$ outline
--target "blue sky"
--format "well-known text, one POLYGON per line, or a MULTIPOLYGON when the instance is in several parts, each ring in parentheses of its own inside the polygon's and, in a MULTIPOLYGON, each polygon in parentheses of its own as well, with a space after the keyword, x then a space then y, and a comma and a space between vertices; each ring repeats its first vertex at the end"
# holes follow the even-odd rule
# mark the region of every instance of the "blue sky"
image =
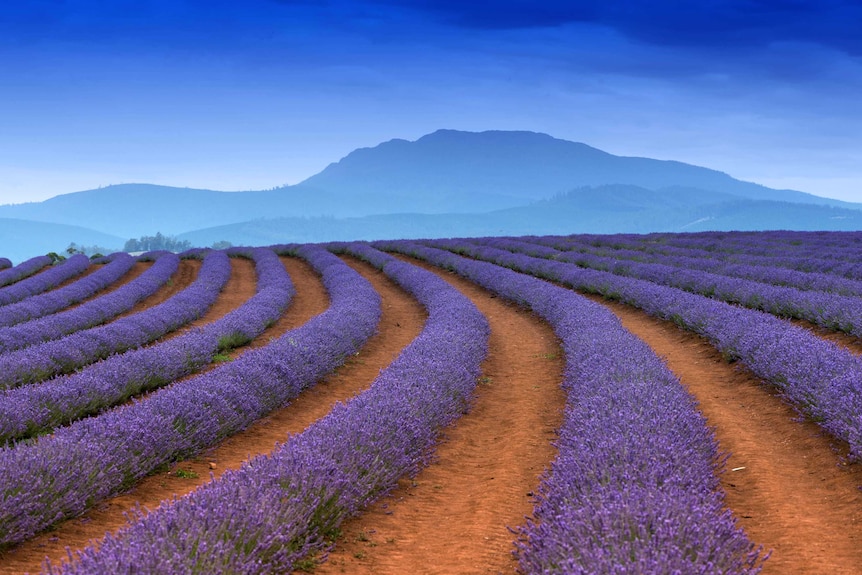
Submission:
POLYGON ((440 128, 532 130, 591 145, 615 154, 678 160, 718 169, 745 180, 862 202, 862 10, 858 2, 828 0, 787 2, 691 0, 538 2, 529 0, 464 1, 346 0, 34 0, 3 6, 0 17, 0 203, 29 201, 116 183, 143 182, 224 190, 264 189, 300 181, 354 150, 394 138, 414 139, 440 128))

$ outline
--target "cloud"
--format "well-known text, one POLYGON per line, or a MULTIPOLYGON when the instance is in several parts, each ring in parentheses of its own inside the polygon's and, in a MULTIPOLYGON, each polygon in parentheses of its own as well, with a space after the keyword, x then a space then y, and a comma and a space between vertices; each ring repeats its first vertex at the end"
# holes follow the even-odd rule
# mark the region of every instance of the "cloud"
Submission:
POLYGON ((862 5, 854 0, 796 0, 778 2, 765 0, 715 0, 699 2, 688 0, 627 0, 612 2, 605 0, 563 0, 536 2, 532 0, 477 0, 470 2, 459 0, 368 0, 383 5, 417 9, 454 26, 476 29, 509 29, 551 27, 574 23, 590 23, 615 29, 628 37, 651 44, 674 46, 741 47, 760 46, 784 42, 810 42, 855 55, 862 55, 862 35, 858 31, 858 25, 862 20, 862 5))

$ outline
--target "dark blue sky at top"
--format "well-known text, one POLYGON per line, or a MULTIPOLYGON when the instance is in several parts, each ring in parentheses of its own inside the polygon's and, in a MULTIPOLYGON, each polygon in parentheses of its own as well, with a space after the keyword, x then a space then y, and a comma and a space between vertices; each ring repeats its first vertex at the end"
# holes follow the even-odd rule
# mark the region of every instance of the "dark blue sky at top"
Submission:
POLYGON ((616 154, 679 160, 719 169, 742 179, 862 202, 862 33, 862 10, 856 2, 669 1, 583 2, 380 0, 252 0, 246 1, 138 0, 39 0, 3 6, 0 18, 0 203, 24 201, 115 183, 144 182, 228 190, 259 189, 300 181, 357 148, 396 138, 414 139, 440 128, 533 130, 588 144, 616 154))

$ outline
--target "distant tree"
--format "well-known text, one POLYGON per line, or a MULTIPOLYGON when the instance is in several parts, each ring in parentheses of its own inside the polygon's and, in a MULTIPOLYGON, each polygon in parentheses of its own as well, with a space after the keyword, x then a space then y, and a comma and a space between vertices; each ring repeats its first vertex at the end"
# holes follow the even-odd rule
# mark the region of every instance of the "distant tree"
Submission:
POLYGON ((81 254, 86 255, 92 258, 94 254, 98 254, 111 253, 117 250, 111 249, 96 245, 88 246, 82 245, 78 245, 74 242, 71 242, 64 252, 69 255, 81 254))
POLYGON ((137 239, 132 238, 126 241, 124 247, 124 251, 129 252, 142 252, 160 250, 178 252, 187 250, 191 248, 191 243, 187 240, 179 240, 173 237, 163 235, 160 231, 154 236, 143 236, 137 239))
POLYGON ((67 258, 55 252, 50 252, 46 254, 53 261, 51 262, 55 264, 63 261, 67 258))
POLYGON ((212 249, 221 250, 226 249, 232 247, 232 243, 224 240, 221 240, 216 242, 211 245, 212 249))

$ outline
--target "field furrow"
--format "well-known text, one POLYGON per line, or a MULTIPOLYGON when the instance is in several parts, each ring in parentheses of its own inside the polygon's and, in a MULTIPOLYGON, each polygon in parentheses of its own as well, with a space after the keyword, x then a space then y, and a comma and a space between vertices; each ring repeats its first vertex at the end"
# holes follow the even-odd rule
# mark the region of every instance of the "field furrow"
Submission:
POLYGON ((437 448, 435 462, 412 479, 402 479, 397 490, 343 526, 343 534, 326 562, 314 569, 322 575, 340 573, 385 575, 406 573, 441 574, 515 573, 513 536, 509 529, 521 524, 532 508, 531 496, 556 452, 551 443, 559 426, 565 398, 560 385, 562 377, 562 353, 552 330, 546 323, 456 275, 410 260, 414 264, 433 270, 468 297, 487 318, 491 327, 488 353, 472 409, 444 432, 445 439, 437 448))
POLYGON ((727 363, 706 340, 680 329, 670 322, 651 317, 630 306, 593 296, 593 300, 608 306, 620 319, 626 328, 644 341, 659 354, 695 398, 716 436, 722 451, 730 454, 722 481, 728 505, 750 537, 772 553, 763 570, 763 575, 776 574, 814 575, 828 573, 851 575, 857 573, 862 560, 862 493, 858 488, 862 475, 862 469, 844 464, 839 454, 848 450, 811 423, 799 421, 796 413, 749 372, 727 363))

